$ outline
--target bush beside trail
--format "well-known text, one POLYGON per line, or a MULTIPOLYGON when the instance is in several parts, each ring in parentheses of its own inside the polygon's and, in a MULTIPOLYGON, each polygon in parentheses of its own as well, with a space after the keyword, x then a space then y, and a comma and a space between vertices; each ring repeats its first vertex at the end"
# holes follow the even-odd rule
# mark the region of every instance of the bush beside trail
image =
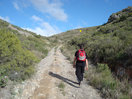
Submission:
POLYGON ((49 44, 47 44, 45 39, 36 35, 34 36, 36 37, 32 36, 24 37, 24 35, 18 35, 18 37, 21 41, 23 48, 27 49, 34 53, 36 55, 34 56, 38 56, 36 57, 40 59, 40 60, 45 57, 48 53, 48 50, 50 50, 49 44))
POLYGON ((0 86, 5 86, 5 83, 7 83, 7 79, 18 81, 24 80, 29 77, 33 74, 35 69, 34 66, 34 65, 38 60, 33 53, 32 53, 28 50, 24 48, 23 49, 20 41, 16 36, 16 35, 5 29, 0 29, 0 78, 1 76, 0 81, 0 86))
POLYGON ((39 62, 42 59, 47 56, 49 50, 54 46, 48 38, 41 36, 29 31, 22 29, 19 27, 13 25, 5 21, 0 19, 0 85, 1 87, 5 87, 10 80, 15 81, 21 81, 26 79, 30 77, 35 71, 35 63, 39 62), (26 35, 27 34, 29 35, 26 35))
POLYGON ((116 77, 114 77, 109 68, 107 64, 99 64, 95 67, 90 67, 88 72, 86 72, 85 77, 89 82, 89 84, 93 86, 99 90, 103 98, 108 99, 131 99, 132 97, 132 92, 131 94, 132 86, 128 83, 128 79, 124 79, 121 83, 116 77))

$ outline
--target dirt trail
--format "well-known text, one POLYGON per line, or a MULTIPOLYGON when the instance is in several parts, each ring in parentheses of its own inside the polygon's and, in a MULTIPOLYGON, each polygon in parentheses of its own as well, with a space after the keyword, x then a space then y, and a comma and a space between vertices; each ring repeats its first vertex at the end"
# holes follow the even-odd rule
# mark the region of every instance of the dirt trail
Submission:
POLYGON ((16 96, 15 95, 16 99, 18 99, 19 96, 19 99, 101 99, 100 95, 98 94, 96 90, 87 84, 85 80, 82 83, 80 87, 79 86, 77 83, 77 82, 75 74, 75 70, 70 63, 62 54, 58 47, 55 51, 55 49, 52 49, 48 56, 39 63, 38 66, 36 75, 31 79, 27 81, 24 83, 23 87, 18 86, 15 88, 18 88, 22 90, 21 95, 16 96))

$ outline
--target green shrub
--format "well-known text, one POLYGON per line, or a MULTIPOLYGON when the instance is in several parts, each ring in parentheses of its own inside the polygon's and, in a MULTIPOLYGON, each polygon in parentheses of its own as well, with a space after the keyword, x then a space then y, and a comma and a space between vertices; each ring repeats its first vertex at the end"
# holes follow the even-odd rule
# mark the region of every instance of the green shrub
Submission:
POLYGON ((33 66, 37 61, 37 60, 33 53, 30 52, 30 51, 23 48, 22 47, 21 43, 18 38, 17 38, 15 34, 10 33, 8 30, 4 29, 0 29, 0 68, 5 70, 5 72, 9 78, 9 79, 14 80, 23 80, 31 76, 32 73, 33 75, 34 70, 34 66, 33 66))
POLYGON ((129 15, 127 16, 131 17, 132 16, 132 12, 127 14, 129 15))
POLYGON ((6 27, 10 24, 8 23, 7 22, 0 19, 0 27, 1 29, 6 27))
POLYGON ((102 87, 106 87, 110 89, 115 90, 117 87, 117 82, 113 80, 115 79, 113 78, 110 70, 107 64, 98 64, 96 69, 97 73, 101 73, 102 78, 104 78, 99 82, 102 83, 102 87))
POLYGON ((8 79, 6 74, 6 70, 1 68, 0 71, 0 87, 5 87, 8 81, 8 79))
POLYGON ((127 80, 125 78, 125 80, 121 82, 117 79, 114 77, 113 76, 108 66, 109 65, 103 64, 99 64, 98 62, 98 64, 95 69, 95 67, 90 67, 88 72, 85 73, 86 80, 87 79, 90 83, 91 85, 100 90, 101 94, 103 98, 114 99, 132 99, 129 97, 132 97, 131 92, 131 87, 127 80))
POLYGON ((123 21, 127 19, 127 16, 123 15, 122 15, 119 20, 119 21, 123 21))
MULTIPOLYGON (((24 47, 25 48, 31 50, 32 51, 36 50, 34 51, 38 51, 38 53, 42 53, 41 57, 39 58, 41 58, 45 57, 48 53, 48 52, 47 48, 48 44, 46 44, 44 40, 42 39, 44 38, 40 38, 36 37, 38 38, 30 36, 28 37, 26 37, 28 38, 24 40, 23 39, 22 44, 24 47)), ((36 54, 36 56, 37 56, 37 55, 36 54)))

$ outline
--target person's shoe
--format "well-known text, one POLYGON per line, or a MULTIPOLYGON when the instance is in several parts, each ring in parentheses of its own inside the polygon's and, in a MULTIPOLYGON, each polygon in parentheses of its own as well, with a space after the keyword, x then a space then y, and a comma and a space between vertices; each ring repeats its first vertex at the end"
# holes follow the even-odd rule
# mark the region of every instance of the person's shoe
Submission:
POLYGON ((79 86, 81 85, 81 81, 78 82, 79 86))
POLYGON ((79 86, 80 86, 81 82, 78 78, 77 78, 79 86))

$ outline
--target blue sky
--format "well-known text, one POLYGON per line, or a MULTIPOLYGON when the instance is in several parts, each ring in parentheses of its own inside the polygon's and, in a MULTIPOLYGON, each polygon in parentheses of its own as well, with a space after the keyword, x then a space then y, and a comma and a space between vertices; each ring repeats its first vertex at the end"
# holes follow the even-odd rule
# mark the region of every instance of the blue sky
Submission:
POLYGON ((46 36, 51 36, 51 35, 67 31, 67 30, 85 27, 89 27, 94 26, 101 25, 104 23, 106 23, 110 15, 130 6, 132 6, 132 0, 0 0, 0 18, 20 27, 34 32, 41 35, 46 36))

